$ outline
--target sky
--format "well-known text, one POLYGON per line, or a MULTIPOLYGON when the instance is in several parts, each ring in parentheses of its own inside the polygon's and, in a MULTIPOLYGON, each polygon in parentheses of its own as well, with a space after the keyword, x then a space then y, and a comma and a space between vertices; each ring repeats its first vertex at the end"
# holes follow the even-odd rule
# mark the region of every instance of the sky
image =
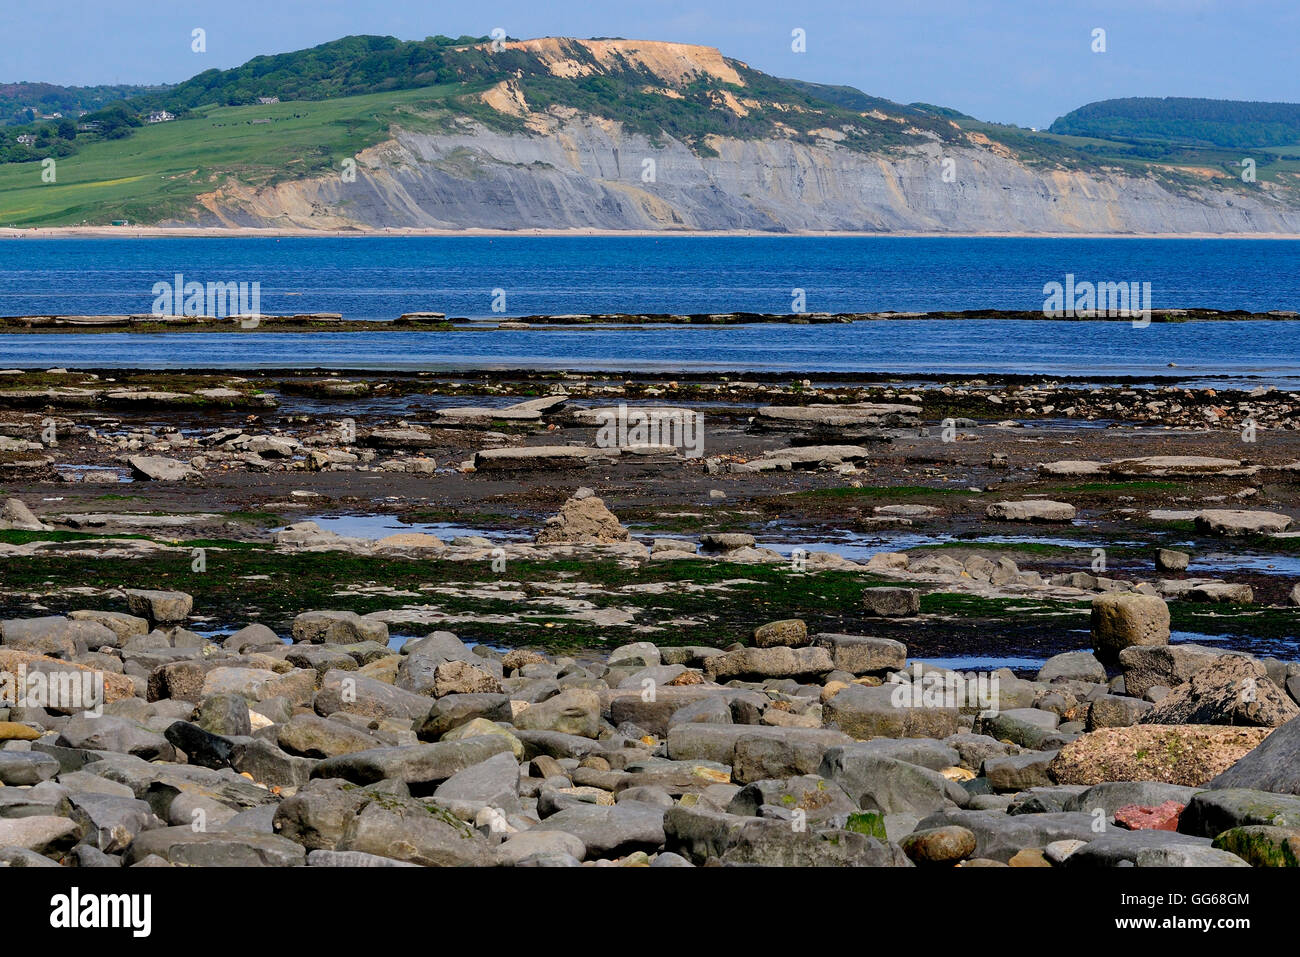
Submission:
POLYGON ((710 45, 769 74, 854 87, 901 103, 921 101, 954 108, 979 118, 1037 128, 1087 102, 1122 96, 1180 96, 1300 102, 1300 70, 1295 70, 1300 29, 1300 5, 1294 0, 900 0, 802 0, 598 0, 483 0, 452 3, 436 0, 64 0, 57 4, 0 0, 0 82, 40 81, 69 85, 178 82, 206 69, 235 67, 256 55, 292 51, 351 34, 386 34, 409 40, 434 35, 488 35, 498 26, 517 39, 541 36, 615 36, 710 45), (206 32, 206 53, 191 50, 195 27, 206 32), (806 52, 792 50, 792 30, 806 34, 806 52), (1094 52, 1096 30, 1104 31, 1105 52, 1094 52))

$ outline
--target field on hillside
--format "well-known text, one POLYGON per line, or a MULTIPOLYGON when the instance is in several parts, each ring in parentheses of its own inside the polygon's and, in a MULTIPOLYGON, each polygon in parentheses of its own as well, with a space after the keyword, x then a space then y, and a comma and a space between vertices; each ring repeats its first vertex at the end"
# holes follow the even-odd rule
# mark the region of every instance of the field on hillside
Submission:
POLYGON ((340 169, 341 160, 385 139, 394 119, 411 128, 432 123, 437 114, 446 110, 448 97, 469 92, 459 84, 320 101, 200 109, 197 117, 142 127, 130 138, 96 143, 58 161, 56 183, 43 183, 41 163, 0 165, 0 226, 102 225, 121 219, 148 224, 192 210, 196 196, 213 190, 231 178, 257 187, 340 169))

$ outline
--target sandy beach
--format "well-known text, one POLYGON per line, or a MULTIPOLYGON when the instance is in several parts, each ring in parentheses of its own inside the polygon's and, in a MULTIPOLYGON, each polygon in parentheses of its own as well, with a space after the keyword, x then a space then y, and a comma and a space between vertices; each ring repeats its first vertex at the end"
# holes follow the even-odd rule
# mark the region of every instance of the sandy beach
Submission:
POLYGON ((1300 233, 1130 233, 926 232, 892 231, 888 232, 770 231, 743 230, 725 231, 660 230, 544 229, 511 230, 398 228, 329 230, 239 227, 97 226, 72 226, 41 228, 0 228, 0 239, 126 238, 335 238, 388 236, 435 237, 701 237, 927 238, 1162 239, 1183 239, 1298 240, 1300 233))

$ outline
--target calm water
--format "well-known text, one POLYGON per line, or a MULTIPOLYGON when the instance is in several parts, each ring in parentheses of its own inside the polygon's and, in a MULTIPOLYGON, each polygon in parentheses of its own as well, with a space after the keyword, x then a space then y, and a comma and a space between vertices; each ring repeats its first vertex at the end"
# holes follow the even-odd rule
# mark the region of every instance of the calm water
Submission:
MULTIPOLYGON (((201 282, 259 282, 263 313, 339 312, 352 319, 387 319, 409 311, 441 311, 454 316, 491 317, 493 289, 505 291, 505 314, 627 312, 791 311, 791 290, 804 289, 808 311, 1040 309, 1045 285, 1072 273, 1080 280, 1151 283, 1153 305, 1300 310, 1300 241, 764 237, 458 238, 381 237, 297 239, 0 240, 0 314, 150 312, 154 285, 180 274, 201 282)), ((1058 374, 1233 376, 1283 383, 1300 373, 1300 325, 1275 323, 1194 324, 1133 329, 1129 323, 908 322, 845 326, 633 329, 277 336, 232 333, 197 336, 0 336, 0 366, 313 366, 343 368, 528 368, 956 373, 1015 372, 1058 374)))
POLYGON ((1038 373, 1054 375, 1133 376, 1180 375, 1193 381, 1264 383, 1300 389, 1300 324, 1265 322, 1205 323, 1134 328, 1127 323, 1095 322, 935 321, 882 321, 830 326, 763 325, 727 328, 667 326, 615 329, 539 329, 500 331, 280 334, 241 333, 0 335, 0 367, 282 368, 315 367, 342 369, 530 369, 688 371, 945 373, 1038 373))
POLYGON ((805 289, 808 311, 914 311, 985 308, 1041 309, 1043 285, 1073 272, 1081 281, 1150 281, 1154 305, 1257 309, 1300 309, 1300 242, 1215 240, 733 237, 521 238, 370 237, 274 239, 0 240, 0 313, 148 313, 153 302, 152 286, 179 273, 193 280, 261 282, 263 312, 340 312, 351 319, 385 319, 414 310, 471 316, 492 314, 492 289, 506 290, 506 314, 629 312, 791 311, 791 289, 805 289))

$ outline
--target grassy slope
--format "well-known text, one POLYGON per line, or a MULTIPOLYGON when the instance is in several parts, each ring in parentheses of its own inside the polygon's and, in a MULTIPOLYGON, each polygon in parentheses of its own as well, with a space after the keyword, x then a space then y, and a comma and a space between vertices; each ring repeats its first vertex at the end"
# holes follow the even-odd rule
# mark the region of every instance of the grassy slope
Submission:
POLYGON ((202 109, 200 117, 144 127, 127 139, 91 144, 75 155, 59 161, 56 184, 42 183, 40 163, 0 165, 0 225, 31 226, 106 224, 117 218, 146 223, 172 217, 192 208, 196 196, 211 191, 230 177, 257 186, 320 174, 339 167, 341 160, 385 139, 392 121, 401 117, 407 127, 430 122, 423 114, 445 108, 448 96, 466 93, 464 86, 442 86, 321 101, 202 109), (270 123, 251 122, 270 118, 270 123))

